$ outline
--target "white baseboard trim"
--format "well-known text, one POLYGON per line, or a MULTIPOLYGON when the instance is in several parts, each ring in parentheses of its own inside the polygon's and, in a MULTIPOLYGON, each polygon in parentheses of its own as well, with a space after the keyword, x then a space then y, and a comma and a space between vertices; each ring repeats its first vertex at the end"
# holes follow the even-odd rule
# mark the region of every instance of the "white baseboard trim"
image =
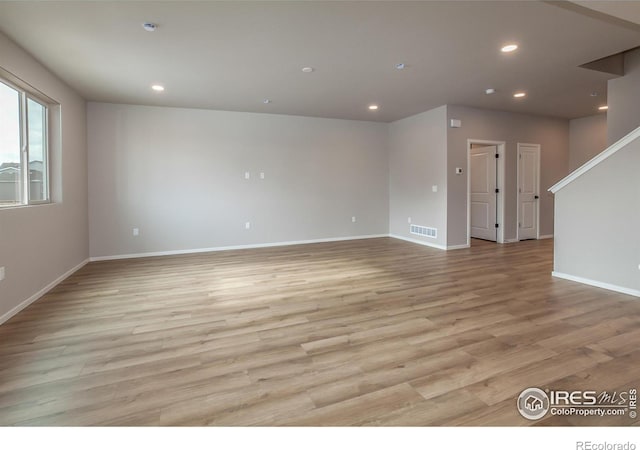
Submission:
POLYGON ((86 265, 90 261, 87 259, 66 272, 30 297, 13 308, 1 316, 0 317, 0 325, 7 321, 11 318, 30 305, 39 299, 63 281, 86 265))
POLYGON ((589 279, 564 273, 553 271, 552 276, 563 279, 580 283, 625 294, 637 297, 640 297, 640 290, 633 289, 619 286, 607 283, 589 279))
POLYGON ((517 239, 505 239, 503 243, 507 244, 510 243, 516 243, 520 241, 517 239))
POLYGON ((419 240, 406 237, 392 234, 388 234, 389 237, 409 242, 417 244, 434 248, 442 250, 447 250, 447 247, 442 245, 419 240))
POLYGON ((274 247, 297 245, 332 242, 389 237, 389 234, 376 234, 374 235, 366 235, 342 237, 326 238, 309 240, 291 241, 276 242, 270 243, 227 246, 179 250, 163 251, 105 256, 97 256, 88 258, 90 262, 114 260, 140 258, 148 257, 167 256, 201 253, 235 250, 252 249, 274 247))
POLYGON ((539 239, 551 239, 555 236, 553 234, 549 234, 547 235, 541 235, 540 234, 539 239))
POLYGON ((447 246, 446 249, 449 250, 454 250, 459 249, 470 248, 470 244, 462 244, 460 245, 455 245, 447 246))

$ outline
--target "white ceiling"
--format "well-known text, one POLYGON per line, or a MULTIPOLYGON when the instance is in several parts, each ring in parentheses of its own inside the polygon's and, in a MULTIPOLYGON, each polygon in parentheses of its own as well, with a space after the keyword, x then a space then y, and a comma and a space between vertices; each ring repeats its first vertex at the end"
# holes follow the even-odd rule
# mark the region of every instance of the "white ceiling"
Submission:
MULTIPOLYGON (((448 103, 569 118, 595 114, 598 106, 606 101, 606 81, 613 76, 581 68, 577 66, 640 45, 640 27, 621 26, 617 20, 607 20, 543 2, 408 2, 286 1, 280 2, 142 1, 136 2, 78 1, 0 1, 0 29, 90 100, 109 102, 276 113, 363 120, 392 121, 448 103), (499 48, 505 42, 517 42, 521 48, 511 55, 500 54, 499 48), (145 32, 140 24, 149 20, 158 24, 157 32, 145 32), (512 98, 513 91, 523 89, 529 95, 520 101, 512 98), (149 89, 154 82, 167 86, 160 95, 149 89), (492 86, 498 93, 487 97, 483 91, 492 86), (315 67, 313 74, 301 73, 303 66, 315 67), (366 107, 375 102, 381 109, 372 113, 366 107), (408 66, 400 72, 393 67, 400 61, 408 66), (596 90, 598 97, 588 95, 596 90)), ((635 11, 640 9, 640 2, 627 3, 635 11)))
POLYGON ((588 1, 574 1, 572 2, 578 5, 587 8, 636 24, 640 24, 640 4, 637 0, 615 1, 608 0, 604 1, 600 0, 590 0, 588 1))

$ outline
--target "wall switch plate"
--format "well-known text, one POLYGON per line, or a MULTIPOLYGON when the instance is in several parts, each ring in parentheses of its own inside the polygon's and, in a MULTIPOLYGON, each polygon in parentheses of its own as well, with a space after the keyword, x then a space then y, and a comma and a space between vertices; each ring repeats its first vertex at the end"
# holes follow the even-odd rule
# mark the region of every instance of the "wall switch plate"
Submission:
POLYGON ((354 216, 353 215, 351 219, 352 223, 355 223, 356 221, 356 217, 354 216))
POLYGON ((0 267, 0 281, 4 280, 5 278, 5 267, 0 267))
POLYGON ((250 172, 246 171, 244 175, 245 179, 250 179, 250 172))
POLYGON ((261 179, 265 179, 265 174, 264 172, 260 172, 260 177, 261 179))
POLYGON ((438 185, 432 185, 432 192, 438 192, 438 185))
POLYGON ((410 225, 412 222, 412 221, 411 217, 408 217, 407 221, 410 225))
POLYGON ((451 119, 450 122, 450 127, 453 128, 460 128, 461 126, 461 120, 457 119, 451 119))
POLYGON ((246 222, 245 225, 245 229, 247 229, 247 230, 251 228, 251 224, 250 222, 246 222))
POLYGON ((463 169, 459 167, 458 166, 455 170, 455 173, 459 175, 463 173, 463 169))
POLYGON ((132 232, 133 236, 139 236, 139 228, 133 228, 132 232))

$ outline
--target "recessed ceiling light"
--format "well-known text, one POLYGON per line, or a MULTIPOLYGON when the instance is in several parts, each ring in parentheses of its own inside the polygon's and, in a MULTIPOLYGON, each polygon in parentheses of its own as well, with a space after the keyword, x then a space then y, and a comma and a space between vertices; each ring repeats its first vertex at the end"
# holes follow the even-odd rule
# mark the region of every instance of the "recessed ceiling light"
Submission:
POLYGON ((513 97, 516 98, 522 98, 526 96, 526 93, 524 92, 517 92, 513 94, 513 97))
POLYGON ((406 67, 404 63, 397 63, 395 66, 395 68, 398 70, 402 70, 406 68, 404 67, 406 67))
POLYGON ((490 95, 495 93, 497 91, 493 88, 489 88, 485 90, 485 94, 490 95))
POLYGON ((600 106, 598 109, 602 111, 607 110, 608 110, 608 105, 602 105, 604 106, 600 106))
POLYGON ((157 84, 155 84, 151 86, 152 90, 156 91, 157 92, 161 92, 165 90, 164 86, 157 84))
POLYGON ((378 105, 372 104, 373 105, 369 105, 368 108, 370 110, 378 110, 378 105))
POLYGON ((263 102, 265 104, 270 104, 272 101, 269 99, 264 99, 263 102))
POLYGON ((149 22, 147 22, 142 25, 145 31, 152 32, 156 30, 157 28, 157 24, 149 22))
POLYGON ((310 73, 314 71, 314 68, 310 67, 303 67, 302 70, 302 72, 306 73, 310 73))
POLYGON ((509 53, 514 51, 518 49, 518 45, 514 44, 509 44, 502 47, 501 50, 504 53, 509 53))

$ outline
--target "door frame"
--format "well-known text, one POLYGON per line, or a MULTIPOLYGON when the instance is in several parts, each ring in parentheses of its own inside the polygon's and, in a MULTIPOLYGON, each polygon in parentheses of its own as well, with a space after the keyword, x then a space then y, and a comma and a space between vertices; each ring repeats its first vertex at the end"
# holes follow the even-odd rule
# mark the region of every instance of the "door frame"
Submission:
POLYGON ((517 142, 517 168, 516 172, 517 176, 516 183, 517 207, 516 238, 519 243, 520 239, 520 217, 521 213, 520 208, 520 187, 519 183, 521 174, 520 173, 520 152, 522 146, 535 147, 536 153, 537 174, 536 187, 537 194, 539 198, 536 204, 536 240, 540 240, 540 203, 541 199, 540 188, 541 146, 540 144, 526 143, 517 142))
POLYGON ((506 141, 501 141, 474 139, 471 138, 467 140, 467 236, 466 245, 470 246, 471 241, 470 232, 471 227, 470 220, 470 187, 471 165, 470 156, 472 144, 480 144, 489 146, 493 145, 497 146, 498 155, 499 155, 496 175, 499 192, 497 196, 496 205, 499 224, 498 231, 496 238, 496 242, 500 244, 504 244, 505 218, 505 149, 506 141))

